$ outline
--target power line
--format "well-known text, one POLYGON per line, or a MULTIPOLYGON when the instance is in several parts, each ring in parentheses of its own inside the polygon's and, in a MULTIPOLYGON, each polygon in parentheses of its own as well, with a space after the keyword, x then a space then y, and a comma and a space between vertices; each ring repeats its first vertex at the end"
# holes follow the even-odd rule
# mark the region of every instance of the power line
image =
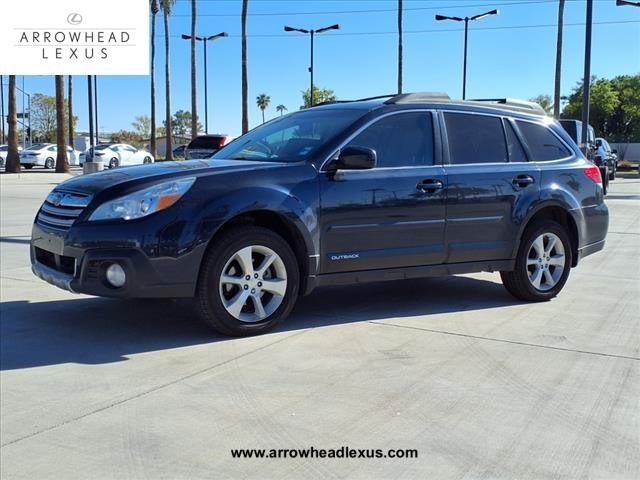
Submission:
MULTIPOLYGON (((508 26, 482 27, 474 28, 473 31, 494 30, 524 29, 537 28, 556 28, 557 24, 553 23, 550 24, 514 25, 508 26)), ((329 33, 323 35, 324 37, 331 36, 352 36, 375 35, 397 35, 397 31, 381 31, 377 32, 351 32, 329 33)), ((444 33, 462 31, 462 28, 441 28, 439 29, 417 30, 405 30, 404 34, 444 33)), ((290 35, 282 34, 248 34, 247 38, 298 38, 290 35)), ((623 20, 621 21, 607 21, 593 22, 593 25, 635 24, 640 22, 640 20, 623 20)), ((582 26, 587 25, 583 22, 578 22, 574 23, 564 23, 564 27, 582 26)), ((230 34, 229 37, 241 38, 240 34, 230 34)), ((164 38, 164 34, 158 34, 155 38, 164 38)), ((180 38, 180 35, 170 35, 170 38, 180 38)))
MULTIPOLYGON (((405 11, 419 11, 438 10, 460 8, 502 7, 506 6, 521 5, 550 4, 556 3, 558 0, 532 0, 528 1, 515 1, 496 4, 495 3, 452 5, 421 7, 411 7, 402 9, 405 11)), ((248 16, 289 16, 312 15, 360 14, 367 13, 380 13, 397 12, 396 8, 391 8, 387 9, 345 10, 320 12, 288 12, 282 13, 276 12, 252 13, 248 13, 248 16)), ((242 14, 228 13, 200 13, 197 17, 238 17, 242 14)), ((171 17, 190 17, 190 14, 172 14, 171 17)), ((180 1, 192 1, 190 0, 177 0, 180 1)), ((580 1, 578 0, 568 0, 571 1, 580 1)))

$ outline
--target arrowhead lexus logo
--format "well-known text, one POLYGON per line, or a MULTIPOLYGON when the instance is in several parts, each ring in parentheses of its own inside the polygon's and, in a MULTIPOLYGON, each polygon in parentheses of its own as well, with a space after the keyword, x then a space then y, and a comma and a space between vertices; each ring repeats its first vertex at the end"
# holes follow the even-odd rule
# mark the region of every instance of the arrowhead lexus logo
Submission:
POLYGON ((83 22, 82 21, 82 15, 78 13, 72 13, 67 16, 67 22, 72 25, 78 25, 83 22))
POLYGON ((64 75, 68 74, 109 75, 145 75, 149 73, 149 0, 110 0, 107 8, 103 2, 89 2, 85 0, 57 0, 53 1, 31 0, 11 1, 2 6, 2 27, 0 31, 0 71, 4 74, 29 75, 64 75))

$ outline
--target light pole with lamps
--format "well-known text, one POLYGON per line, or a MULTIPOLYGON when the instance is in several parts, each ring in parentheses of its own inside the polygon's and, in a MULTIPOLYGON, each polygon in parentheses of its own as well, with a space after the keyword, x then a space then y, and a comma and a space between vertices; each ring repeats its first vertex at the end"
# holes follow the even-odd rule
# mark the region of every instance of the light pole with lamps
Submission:
MULTIPOLYGON (((204 43, 204 78, 205 84, 204 88, 205 104, 205 133, 208 133, 208 88, 207 65, 207 42, 216 40, 223 37, 228 37, 228 32, 222 32, 215 35, 210 36, 206 37, 196 36, 195 39, 204 43)), ((191 40, 193 36, 182 34, 181 37, 186 40, 191 40)))
POLYGON ((616 0, 616 6, 631 6, 640 7, 640 1, 619 0, 616 0))
POLYGON ((314 53, 314 35, 317 33, 321 33, 330 30, 340 30, 340 24, 335 24, 330 26, 314 30, 315 29, 310 29, 312 30, 284 26, 284 32, 290 32, 294 31, 310 35, 310 65, 309 69, 310 75, 310 106, 314 106, 314 88, 313 75, 314 53))
POLYGON ((468 27, 469 21, 473 21, 482 19, 486 17, 495 15, 499 15, 499 11, 496 9, 483 13, 470 17, 455 17, 440 15, 435 15, 435 21, 441 21, 448 20, 461 22, 463 20, 465 24, 464 45, 463 78, 463 88, 462 99, 464 100, 466 97, 466 84, 467 62, 467 51, 468 31, 468 27))

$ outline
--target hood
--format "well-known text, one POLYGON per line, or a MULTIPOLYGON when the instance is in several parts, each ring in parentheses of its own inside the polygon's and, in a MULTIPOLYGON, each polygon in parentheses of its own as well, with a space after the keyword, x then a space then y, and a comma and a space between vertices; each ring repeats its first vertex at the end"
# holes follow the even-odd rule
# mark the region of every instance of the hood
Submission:
POLYGON ((194 160, 170 162, 163 162, 111 169, 91 174, 77 176, 60 184, 57 188, 63 190, 69 190, 94 194, 111 187, 128 182, 154 183, 160 182, 165 178, 171 178, 187 176, 201 176, 229 172, 247 171, 262 168, 272 168, 283 164, 274 162, 252 161, 240 160, 209 159, 205 160, 194 160))

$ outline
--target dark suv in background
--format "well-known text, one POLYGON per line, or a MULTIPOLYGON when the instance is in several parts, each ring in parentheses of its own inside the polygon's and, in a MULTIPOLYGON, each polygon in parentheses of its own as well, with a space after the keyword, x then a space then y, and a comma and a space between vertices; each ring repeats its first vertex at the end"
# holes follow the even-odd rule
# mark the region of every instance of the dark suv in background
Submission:
POLYGON ((511 100, 453 101, 443 94, 408 94, 319 106, 280 117, 236 139, 208 160, 161 163, 76 177, 55 187, 34 219, 31 247, 33 273, 50 283, 75 292, 112 297, 193 297, 198 315, 221 333, 237 335, 257 334, 270 329, 290 313, 299 295, 310 293, 315 287, 498 270, 508 292, 525 301, 545 301, 557 296, 580 259, 603 248, 609 221, 599 169, 585 158, 566 132, 535 104, 511 100))

